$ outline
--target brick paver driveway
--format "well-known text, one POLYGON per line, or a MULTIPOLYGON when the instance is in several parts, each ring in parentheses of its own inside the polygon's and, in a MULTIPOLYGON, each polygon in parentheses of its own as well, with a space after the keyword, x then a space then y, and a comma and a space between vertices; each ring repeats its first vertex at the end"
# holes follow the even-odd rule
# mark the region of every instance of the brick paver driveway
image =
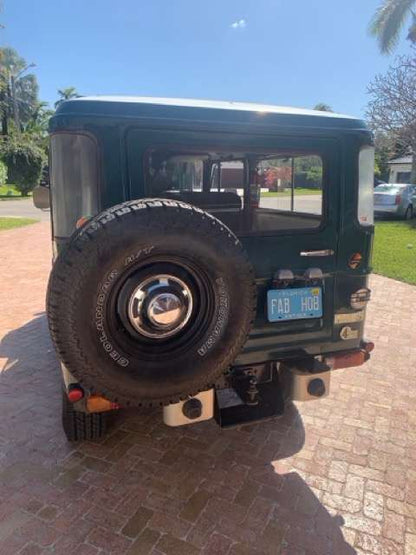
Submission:
POLYGON ((279 420, 222 432, 212 422, 175 429, 164 427, 159 411, 118 416, 111 435, 103 442, 70 446, 64 439, 59 420, 60 388, 56 359, 48 336, 44 311, 44 294, 50 260, 49 231, 46 222, 34 226, 0 233, 0 333, 3 337, 0 353, 0 440, 1 444, 0 499, 0 554, 74 553, 80 555, 103 553, 202 554, 291 554, 416 553, 416 385, 414 377, 416 365, 416 288, 377 276, 373 278, 374 298, 370 305, 367 333, 378 345, 371 362, 364 367, 338 371, 333 377, 331 398, 322 401, 294 406, 279 420))

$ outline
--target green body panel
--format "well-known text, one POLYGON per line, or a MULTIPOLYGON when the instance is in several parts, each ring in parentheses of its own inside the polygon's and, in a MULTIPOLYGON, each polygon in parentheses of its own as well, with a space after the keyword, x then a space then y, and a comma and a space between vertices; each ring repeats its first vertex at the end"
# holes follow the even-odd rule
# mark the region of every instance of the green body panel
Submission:
MULTIPOLYGON (((239 365, 260 363, 265 361, 327 353, 359 347, 363 334, 364 322, 351 324, 352 328, 358 330, 358 337, 348 340, 339 339, 342 325, 334 325, 334 313, 351 312, 349 301, 351 293, 366 286, 370 268, 373 228, 360 226, 357 219, 358 174, 358 153, 362 145, 371 143, 371 136, 362 121, 352 118, 302 111, 253 109, 220 108, 216 106, 182 105, 134 101, 105 101, 93 99, 64 102, 50 122, 50 133, 69 132, 87 133, 96 139, 99 153, 99 206, 101 210, 128 200, 149 196, 144 180, 143 157, 147 149, 159 145, 178 144, 192 146, 212 145, 230 147, 246 146, 267 149, 286 147, 306 148, 312 142, 321 146, 327 161, 330 184, 324 198, 324 223, 322 227, 311 232, 304 231, 276 233, 272 236, 240 236, 254 268, 258 287, 258 309, 255 324, 246 344, 235 363, 239 365), (325 275, 323 282, 324 318, 317 319, 270 323, 266 319, 266 295, 276 271, 283 268, 289 269, 299 276, 309 267, 319 267, 325 275), (300 257, 300 251, 331 249, 336 255, 320 258, 300 257), (354 270, 348 266, 349 256, 358 251, 363 255, 362 264, 354 270)), ((67 238, 54 237, 58 246, 66 242, 67 238)), ((60 201, 52 196, 52 202, 60 201)))

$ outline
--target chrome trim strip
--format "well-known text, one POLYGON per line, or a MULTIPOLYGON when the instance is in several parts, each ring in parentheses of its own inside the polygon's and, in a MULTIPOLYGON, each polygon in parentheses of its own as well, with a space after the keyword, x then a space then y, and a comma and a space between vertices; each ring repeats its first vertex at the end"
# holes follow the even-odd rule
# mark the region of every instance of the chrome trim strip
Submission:
POLYGON ((334 255, 334 250, 330 249, 325 249, 321 250, 313 250, 301 251, 299 254, 304 257, 323 257, 330 256, 334 255))

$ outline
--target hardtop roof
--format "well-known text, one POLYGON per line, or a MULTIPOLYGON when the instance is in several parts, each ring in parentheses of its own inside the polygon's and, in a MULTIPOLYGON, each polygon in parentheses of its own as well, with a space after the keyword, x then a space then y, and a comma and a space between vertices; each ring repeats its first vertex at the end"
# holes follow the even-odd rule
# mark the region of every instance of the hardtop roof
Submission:
POLYGON ((57 109, 55 116, 65 115, 121 117, 182 119, 208 120, 261 123, 267 125, 274 122, 314 127, 320 126, 325 127, 359 129, 366 129, 365 123, 358 118, 335 113, 291 107, 241 102, 194 99, 131 96, 86 96, 63 102, 57 109))

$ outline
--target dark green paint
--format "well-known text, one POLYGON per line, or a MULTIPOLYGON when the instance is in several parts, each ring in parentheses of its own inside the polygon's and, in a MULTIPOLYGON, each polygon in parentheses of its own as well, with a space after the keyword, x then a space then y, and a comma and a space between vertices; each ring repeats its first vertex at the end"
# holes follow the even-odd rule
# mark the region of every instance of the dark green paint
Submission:
POLYGON ((362 338, 363 324, 353 324, 359 331, 359 339, 344 341, 339 339, 340 326, 333 325, 335 312, 349 311, 349 295, 366 284, 370 268, 373 227, 361 227, 357 220, 358 151, 362 145, 372 143, 371 135, 361 120, 331 115, 324 116, 311 112, 304 113, 268 112, 254 110, 219 109, 215 107, 179 106, 136 101, 123 102, 88 99, 63 102, 50 122, 50 133, 69 131, 84 132, 94 136, 98 144, 100 172, 100 205, 102 209, 127 200, 147 196, 142 167, 143 155, 150 146, 173 144, 235 147, 246 146, 271 149, 280 147, 307 148, 312 144, 323 149, 327 162, 329 187, 325 193, 324 224, 321 229, 308 232, 286 232, 267 237, 246 236, 240 238, 255 269, 258 286, 258 310, 255 325, 243 351, 237 359, 236 364, 248 364, 308 354, 319 354, 358 347, 362 338), (298 275, 310 267, 320 267, 326 276, 324 283, 324 318, 317 320, 305 320, 271 324, 266 321, 265 310, 266 291, 271 285, 273 274, 280 268, 288 268, 298 275), (306 258, 298 256, 301 250, 334 249, 335 256, 323 258, 306 258), (364 261, 356 271, 348 268, 348 258, 355 252, 362 252, 364 261))

